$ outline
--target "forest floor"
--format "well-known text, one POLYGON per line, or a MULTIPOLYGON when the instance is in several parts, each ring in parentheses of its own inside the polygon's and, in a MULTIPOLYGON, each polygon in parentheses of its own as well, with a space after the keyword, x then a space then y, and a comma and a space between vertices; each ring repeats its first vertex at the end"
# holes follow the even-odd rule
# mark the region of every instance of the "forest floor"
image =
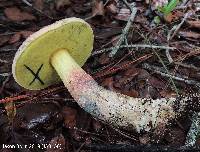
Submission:
POLYGON ((137 0, 136 2, 123 0, 12 0, 0 0, 0 110, 0 144, 1 152, 13 152, 17 151, 24 152, 32 151, 59 152, 70 151, 68 152, 103 151, 178 151, 199 150, 200 139, 198 137, 199 124, 198 111, 188 110, 189 111, 168 125, 159 127, 149 132, 136 133, 135 131, 127 131, 120 128, 116 128, 92 117, 78 106, 62 83, 39 91, 30 91, 23 88, 17 84, 12 76, 11 69, 14 56, 17 50, 24 40, 30 35, 43 27, 61 19, 71 17, 78 17, 84 19, 93 27, 95 38, 93 53, 82 68, 95 78, 98 84, 110 90, 124 94, 132 97, 151 98, 171 97, 180 94, 197 93, 200 87, 200 2, 197 0, 184 0, 180 1, 172 0, 170 4, 165 0, 137 0), (57 145, 58 147, 47 147, 43 144, 57 145), (191 129, 192 125, 196 126, 191 129), (191 132, 195 130, 195 134, 191 132))

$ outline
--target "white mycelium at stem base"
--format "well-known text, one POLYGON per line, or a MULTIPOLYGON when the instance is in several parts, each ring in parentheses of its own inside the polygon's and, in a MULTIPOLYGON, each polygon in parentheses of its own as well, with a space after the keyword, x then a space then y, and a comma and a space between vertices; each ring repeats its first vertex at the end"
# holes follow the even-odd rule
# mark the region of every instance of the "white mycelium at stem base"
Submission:
POLYGON ((138 133, 142 130, 148 131, 152 128, 156 128, 160 124, 167 124, 169 120, 175 118, 176 114, 173 108, 176 98, 170 98, 166 99, 164 98, 155 100, 143 98, 134 98, 111 91, 105 89, 97 84, 94 79, 81 68, 73 59, 68 53, 67 50, 62 49, 54 53, 51 59, 51 63, 61 78, 68 90, 72 96, 82 108, 94 116, 102 120, 117 126, 121 126, 130 129, 135 129, 138 133))

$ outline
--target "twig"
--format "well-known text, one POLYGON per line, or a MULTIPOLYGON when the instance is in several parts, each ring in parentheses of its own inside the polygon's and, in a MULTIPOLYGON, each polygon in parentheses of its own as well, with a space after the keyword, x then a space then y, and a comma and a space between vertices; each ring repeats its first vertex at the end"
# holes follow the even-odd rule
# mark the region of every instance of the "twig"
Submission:
POLYGON ((181 22, 181 23, 176 26, 175 31, 174 28, 172 28, 174 31, 172 35, 169 39, 170 40, 172 40, 174 36, 175 36, 177 32, 183 24, 187 18, 193 14, 191 11, 188 11, 184 16, 184 17, 181 22))
POLYGON ((9 49, 4 48, 6 49, 0 49, 0 53, 13 51, 17 51, 18 50, 14 48, 12 49, 13 48, 9 49))
MULTIPOLYGON (((132 3, 131 6, 131 14, 130 18, 129 18, 127 23, 124 29, 123 30, 121 35, 116 45, 112 50, 109 55, 109 57, 112 57, 116 54, 120 47, 122 43, 123 43, 128 32, 134 19, 137 12, 137 8, 135 7, 135 3, 132 3)), ((126 0, 122 0, 124 1, 126 0)))
POLYGON ((156 54, 157 57, 160 61, 167 74, 170 76, 169 79, 171 81, 173 88, 178 96, 179 94, 178 90, 171 76, 169 71, 163 61, 159 54, 153 49, 151 50, 155 53, 153 54, 156 54))
POLYGON ((169 63, 173 63, 174 62, 170 54, 169 49, 165 49, 167 50, 165 51, 167 59, 168 59, 169 63))
POLYGON ((150 65, 146 63, 145 63, 141 65, 143 66, 143 68, 150 70, 156 73, 161 75, 162 76, 166 77, 170 77, 175 80, 184 82, 184 83, 197 86, 199 89, 200 87, 200 83, 194 80, 190 80, 182 77, 175 76, 170 73, 168 74, 163 72, 161 68, 159 67, 155 67, 157 66, 150 65))
POLYGON ((40 10, 34 7, 31 3, 26 0, 22 0, 23 4, 24 3, 38 12, 43 15, 47 17, 52 20, 54 20, 54 18, 46 14, 40 10))
POLYGON ((9 61, 5 60, 0 59, 0 63, 9 63, 7 62, 9 61))
MULTIPOLYGON (((177 49, 175 47, 163 46, 150 45, 142 44, 135 44, 133 45, 122 45, 118 47, 121 48, 146 48, 161 49, 168 49, 172 50, 177 49)), ((104 49, 97 51, 95 51, 92 55, 92 56, 100 54, 106 52, 113 50, 115 47, 112 47, 104 49)))
MULTIPOLYGON (((166 52, 166 56, 169 62, 169 63, 173 63, 173 60, 169 52, 169 49, 166 49, 165 54, 166 52)), ((168 32, 167 39, 168 45, 169 43, 170 37, 172 33, 172 30, 173 32, 176 28, 176 26, 175 26, 168 32)))
MULTIPOLYGON (((160 56, 153 47, 152 51, 157 57, 165 70, 168 75, 169 73, 169 72, 164 62, 160 56)), ((177 88, 172 78, 170 76, 169 79, 172 85, 172 89, 175 90, 176 94, 179 95, 178 89, 177 88)), ((147 37, 142 34, 141 35, 145 40, 147 43, 151 45, 151 43, 147 37)), ((164 48, 167 49, 167 48, 168 47, 164 48)))
POLYGON ((184 6, 187 5, 188 1, 189 0, 183 0, 180 6, 184 6))
POLYGON ((5 77, 12 75, 11 73, 0 73, 0 76, 5 77))
POLYGON ((174 62, 175 65, 177 65, 187 68, 197 70, 195 71, 200 71, 200 68, 195 66, 191 64, 185 64, 182 62, 174 62))
POLYGON ((184 147, 193 147, 195 145, 197 136, 198 136, 200 129, 200 113, 194 112, 192 118, 192 123, 189 131, 187 135, 186 140, 184 147))
POLYGON ((138 63, 137 64, 143 61, 148 59, 148 58, 152 57, 152 54, 147 54, 149 55, 145 55, 141 57, 140 57, 135 60, 129 62, 120 66, 121 67, 116 67, 116 68, 114 67, 115 65, 112 67, 106 70, 102 71, 98 73, 93 76, 95 78, 99 78, 105 76, 109 74, 111 74, 123 69, 124 70, 130 66, 130 65, 134 64, 138 63))

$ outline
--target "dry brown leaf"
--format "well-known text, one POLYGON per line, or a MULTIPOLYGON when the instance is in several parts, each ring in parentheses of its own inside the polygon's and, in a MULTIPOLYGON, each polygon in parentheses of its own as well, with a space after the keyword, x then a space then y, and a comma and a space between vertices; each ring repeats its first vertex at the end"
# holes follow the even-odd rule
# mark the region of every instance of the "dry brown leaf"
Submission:
POLYGON ((15 33, 11 38, 10 37, 9 44, 12 44, 18 42, 20 40, 21 36, 20 32, 15 33))
POLYGON ((18 42, 21 38, 21 37, 25 38, 25 39, 33 33, 32 31, 21 31, 16 33, 10 38, 9 43, 10 44, 12 44, 18 42))
POLYGON ((66 128, 74 128, 76 126, 76 122, 77 110, 73 108, 69 107, 65 107, 67 106, 63 107, 62 112, 63 118, 64 116, 64 123, 66 128))
POLYGON ((11 8, 6 8, 4 11, 5 14, 7 18, 13 21, 19 21, 30 20, 34 20, 37 18, 31 14, 30 14, 26 12, 22 11, 16 7, 9 7, 11 8))
POLYGON ((44 0, 35 0, 34 3, 35 8, 40 9, 38 10, 43 10, 44 6, 44 0))
POLYGON ((169 130, 167 134, 166 133, 166 138, 165 138, 169 143, 170 146, 180 146, 184 144, 185 140, 185 133, 182 129, 178 128, 174 128, 170 130, 169 130))
POLYGON ((180 31, 179 33, 182 37, 187 38, 200 39, 200 34, 195 32, 188 32, 180 31))
POLYGON ((0 46, 4 45, 5 43, 9 41, 10 37, 11 36, 6 35, 5 36, 1 36, 0 39, 0 46))
POLYGON ((29 31, 22 31, 19 33, 23 36, 22 37, 26 39, 28 37, 35 32, 29 31))
POLYGON ((96 132, 97 130, 97 132, 101 130, 102 128, 102 124, 98 121, 93 119, 92 124, 93 127, 96 132))
POLYGON ((117 14, 118 13, 118 9, 115 4, 112 3, 107 6, 106 7, 108 12, 110 12, 114 14, 117 14))
POLYGON ((125 73, 124 74, 124 75, 129 76, 133 78, 139 74, 140 70, 140 69, 134 67, 130 67, 132 68, 127 69, 125 73))
POLYGON ((114 17, 115 19, 123 21, 128 21, 128 19, 129 19, 131 14, 130 10, 126 8, 121 8, 123 9, 120 9, 119 13, 114 17))
POLYGON ((103 65, 109 63, 110 61, 110 59, 106 53, 105 53, 100 56, 98 62, 99 60, 99 63, 103 65))
POLYGON ((163 90, 159 92, 162 97, 168 98, 172 97, 176 97, 178 95, 174 92, 165 90, 163 90))
POLYGON ((98 15, 103 16, 105 12, 104 10, 104 6, 103 1, 97 0, 95 0, 95 4, 92 11, 92 16, 97 16, 98 15))
POLYGON ((196 20, 198 21, 187 21, 187 23, 191 26, 189 27, 194 27, 200 29, 200 20, 196 20))
POLYGON ((62 134, 58 136, 53 138, 53 140, 52 138, 48 145, 52 145, 50 146, 48 146, 45 152, 65 152, 65 144, 66 144, 64 136, 62 134))
POLYGON ((152 84, 150 85, 156 88, 161 89, 166 87, 165 83, 164 83, 160 80, 155 77, 151 76, 149 79, 149 83, 152 84))
POLYGON ((71 5, 71 1, 69 0, 56 0, 56 9, 58 10, 63 7, 66 6, 70 6, 71 5))
POLYGON ((136 98, 140 95, 139 94, 138 91, 137 91, 133 89, 134 90, 123 90, 122 93, 128 96, 130 96, 136 98))
POLYGON ((10 122, 12 122, 12 121, 14 118, 16 114, 16 107, 14 103, 13 102, 9 102, 4 104, 5 106, 5 107, 7 114, 8 117, 10 122))
POLYGON ((100 84, 105 87, 106 87, 110 90, 111 90, 115 89, 113 87, 114 80, 113 82, 113 77, 108 77, 106 78, 105 78, 103 82, 100 84))

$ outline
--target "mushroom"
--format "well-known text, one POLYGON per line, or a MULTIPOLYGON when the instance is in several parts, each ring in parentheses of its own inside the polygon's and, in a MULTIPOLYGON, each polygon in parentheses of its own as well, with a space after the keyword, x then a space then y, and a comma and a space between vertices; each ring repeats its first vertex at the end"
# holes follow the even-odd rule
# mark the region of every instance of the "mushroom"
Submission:
POLYGON ((22 87, 33 90, 37 90, 45 88, 50 85, 60 82, 62 80, 67 89, 78 104, 86 111, 97 118, 113 125, 122 127, 126 129, 131 129, 139 132, 143 130, 148 131, 155 128, 160 124, 166 124, 177 116, 179 112, 176 111, 174 107, 177 98, 169 98, 167 99, 163 98, 154 100, 146 98, 135 98, 111 91, 104 88, 97 84, 94 79, 81 68, 82 66, 90 55, 93 48, 93 38, 94 40, 93 32, 89 24, 84 21, 84 20, 76 18, 67 18, 69 19, 64 19, 43 28, 29 37, 20 47, 15 56, 12 67, 12 71, 14 78, 22 87))

